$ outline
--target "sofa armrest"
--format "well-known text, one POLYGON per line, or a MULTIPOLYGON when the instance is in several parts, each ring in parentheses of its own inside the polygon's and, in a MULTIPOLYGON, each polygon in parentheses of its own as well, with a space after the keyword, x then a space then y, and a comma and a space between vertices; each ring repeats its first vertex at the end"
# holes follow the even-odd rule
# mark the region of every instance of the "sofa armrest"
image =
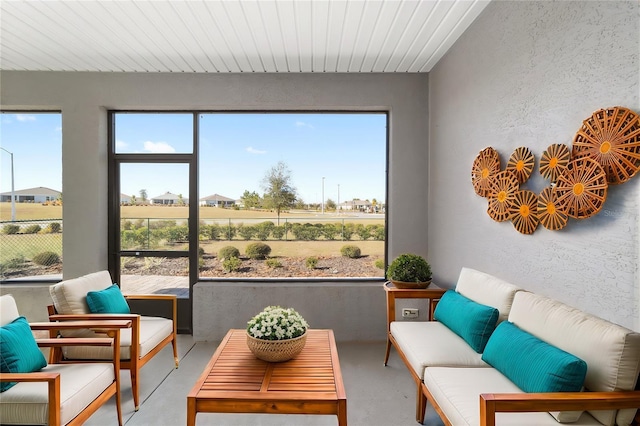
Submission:
POLYGON ((599 410, 634 408, 640 407, 640 391, 627 391, 623 392, 562 392, 554 393, 480 394, 480 426, 495 426, 495 412, 533 412, 556 411, 599 410))

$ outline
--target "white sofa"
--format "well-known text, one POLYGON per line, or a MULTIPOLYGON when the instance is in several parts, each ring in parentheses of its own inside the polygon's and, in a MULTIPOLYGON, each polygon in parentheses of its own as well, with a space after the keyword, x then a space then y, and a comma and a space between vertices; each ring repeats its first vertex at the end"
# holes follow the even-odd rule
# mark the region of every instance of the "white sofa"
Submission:
MULTIPOLYGON (((524 290, 490 275, 468 268, 463 268, 455 289, 456 293, 482 305, 496 308, 498 312, 497 324, 507 320, 498 333, 488 332, 489 340, 486 348, 508 359, 528 356, 517 344, 500 344, 502 332, 510 326, 525 335, 553 346, 586 362, 586 372, 583 383, 585 392, 539 393, 525 393, 504 374, 504 367, 484 354, 475 350, 461 337, 440 321, 418 322, 396 321, 391 324, 391 340, 418 385, 416 409, 416 420, 422 424, 428 399, 445 423, 456 426, 469 425, 557 425, 560 420, 575 425, 630 425, 640 404, 640 391, 634 391, 640 372, 640 334, 581 311, 559 302, 524 290), (492 361, 499 368, 494 368, 488 361, 492 361)), ((540 370, 532 364, 518 365, 519 375, 536 375, 540 370)), ((438 320, 438 307, 434 318, 438 320)))

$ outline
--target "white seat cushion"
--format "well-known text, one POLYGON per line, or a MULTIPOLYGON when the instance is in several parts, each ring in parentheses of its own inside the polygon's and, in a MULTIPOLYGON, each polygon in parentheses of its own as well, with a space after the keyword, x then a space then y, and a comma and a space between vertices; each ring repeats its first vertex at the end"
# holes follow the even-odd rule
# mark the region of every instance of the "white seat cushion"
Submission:
MULTIPOLYGON (((523 393, 520 389, 498 371, 492 368, 462 368, 430 367, 425 370, 424 377, 425 384, 438 405, 452 424, 457 426, 470 425, 480 425, 480 400, 479 395, 483 393, 523 393)), ((503 426, 558 426, 559 424, 548 412, 533 412, 531 413, 496 413, 496 425, 503 426)), ((572 426, 601 426, 598 421, 585 412, 572 426)))
MULTIPOLYGON (((173 324, 172 320, 160 317, 150 317, 142 316, 140 319, 140 344, 139 353, 140 357, 144 356, 157 346, 160 342, 173 333, 173 324)), ((104 360, 113 358, 113 350, 108 347, 91 347, 73 346, 73 347, 63 347, 63 353, 66 359, 95 359, 104 360)), ((130 360, 131 334, 131 329, 125 329, 121 331, 121 349, 120 354, 121 360, 130 360)), ((105 336, 93 332, 89 330, 82 330, 82 336, 105 336)))
MULTIPOLYGON (((51 364, 40 371, 45 372, 60 372, 61 424, 66 424, 75 417, 114 382, 114 373, 113 364, 107 363, 89 363, 85 364, 51 364)), ((0 393, 0 418, 3 424, 42 425, 48 424, 48 403, 47 384, 43 382, 35 383, 20 382, 5 392, 0 393)))
POLYGON ((508 317, 515 294, 523 289, 512 284, 488 274, 466 267, 462 267, 455 290, 464 296, 478 303, 496 308, 499 312, 498 323, 504 320, 508 317))
POLYGON ((448 367, 466 366, 471 367, 491 367, 481 359, 482 354, 476 352, 461 338, 441 323, 436 321, 422 322, 406 322, 396 321, 391 323, 391 332, 411 366, 421 380, 423 376, 425 367, 437 366, 448 367))

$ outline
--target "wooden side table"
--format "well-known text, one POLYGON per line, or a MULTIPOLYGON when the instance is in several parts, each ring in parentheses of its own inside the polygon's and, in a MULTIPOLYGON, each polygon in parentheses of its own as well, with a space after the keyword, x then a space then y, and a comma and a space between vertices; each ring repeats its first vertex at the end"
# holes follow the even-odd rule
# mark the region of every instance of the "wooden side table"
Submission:
POLYGON ((396 299, 429 299, 429 304, 428 321, 433 320, 433 313, 438 302, 447 289, 443 289, 432 283, 425 289, 400 289, 395 287, 390 281, 384 283, 384 289, 386 293, 387 319, 387 340, 384 364, 386 366, 390 354, 391 340, 390 326, 391 322, 395 321, 396 314, 395 307, 395 303, 396 299))

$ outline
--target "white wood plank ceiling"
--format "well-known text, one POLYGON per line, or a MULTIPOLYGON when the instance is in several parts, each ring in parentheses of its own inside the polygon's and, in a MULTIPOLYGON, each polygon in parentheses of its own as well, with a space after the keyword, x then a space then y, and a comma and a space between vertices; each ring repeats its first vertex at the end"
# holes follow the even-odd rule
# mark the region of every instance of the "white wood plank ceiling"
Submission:
POLYGON ((103 72, 233 72, 354 72, 428 72, 487 5, 490 0, 238 0, 80 1, 60 0, 48 1, 0 0, 0 70, 96 71, 103 72))

